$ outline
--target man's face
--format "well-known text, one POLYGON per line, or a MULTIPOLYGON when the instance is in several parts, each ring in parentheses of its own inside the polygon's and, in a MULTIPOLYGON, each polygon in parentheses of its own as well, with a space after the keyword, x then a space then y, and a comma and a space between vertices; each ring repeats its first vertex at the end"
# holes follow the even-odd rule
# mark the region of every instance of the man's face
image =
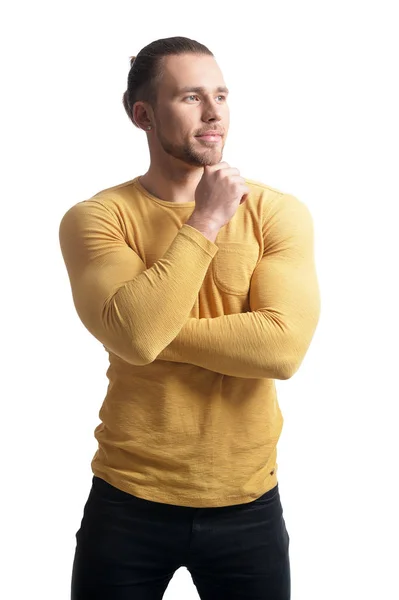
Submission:
POLYGON ((227 102, 228 92, 221 72, 213 56, 204 55, 185 54, 176 56, 168 56, 164 58, 164 74, 158 86, 157 103, 154 113, 156 142, 164 152, 193 166, 213 165, 221 161, 229 126, 229 110, 227 102), (221 134, 215 141, 197 137, 210 130, 215 130, 221 134), (204 88, 199 90, 194 88, 204 88))

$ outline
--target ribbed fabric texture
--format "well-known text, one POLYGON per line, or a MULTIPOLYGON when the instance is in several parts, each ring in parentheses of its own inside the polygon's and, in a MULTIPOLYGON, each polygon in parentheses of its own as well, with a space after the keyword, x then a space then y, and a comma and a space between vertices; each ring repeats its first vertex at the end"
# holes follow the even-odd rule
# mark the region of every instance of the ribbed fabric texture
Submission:
POLYGON ((104 347, 109 354, 108 387, 99 415, 101 422, 94 431, 99 445, 92 462, 93 473, 122 490, 148 500, 189 507, 216 507, 251 502, 277 484, 277 444, 283 425, 274 379, 287 379, 297 371, 312 340, 320 315, 320 295, 315 265, 313 221, 307 206, 295 197, 246 178, 251 193, 213 243, 194 228, 185 224, 195 207, 195 202, 177 203, 162 200, 148 193, 137 178, 107 189, 72 206, 62 218, 59 231, 61 249, 69 277, 74 305, 83 325, 104 347))

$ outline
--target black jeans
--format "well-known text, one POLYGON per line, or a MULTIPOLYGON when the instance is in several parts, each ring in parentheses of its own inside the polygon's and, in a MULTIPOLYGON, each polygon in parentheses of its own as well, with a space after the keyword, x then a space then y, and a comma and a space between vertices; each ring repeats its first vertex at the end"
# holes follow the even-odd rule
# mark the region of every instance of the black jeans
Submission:
POLYGON ((128 494, 93 476, 92 486, 84 510, 81 526, 75 535, 77 542, 72 572, 72 600, 160 600, 176 570, 183 566, 189 571, 201 600, 290 600, 289 536, 285 524, 278 485, 254 501, 234 506, 195 508, 153 502, 128 494))

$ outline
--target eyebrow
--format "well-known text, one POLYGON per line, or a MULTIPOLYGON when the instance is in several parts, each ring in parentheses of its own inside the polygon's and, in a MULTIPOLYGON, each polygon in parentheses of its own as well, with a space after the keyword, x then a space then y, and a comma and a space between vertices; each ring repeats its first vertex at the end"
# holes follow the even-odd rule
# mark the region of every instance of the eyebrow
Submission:
MULTIPOLYGON (((206 93, 206 88, 199 86, 195 87, 187 86, 178 90, 175 95, 178 96, 184 93, 191 92, 202 93, 206 93)), ((224 86, 220 86, 215 89, 216 92, 220 92, 224 93, 229 94, 229 90, 225 87, 224 86)))

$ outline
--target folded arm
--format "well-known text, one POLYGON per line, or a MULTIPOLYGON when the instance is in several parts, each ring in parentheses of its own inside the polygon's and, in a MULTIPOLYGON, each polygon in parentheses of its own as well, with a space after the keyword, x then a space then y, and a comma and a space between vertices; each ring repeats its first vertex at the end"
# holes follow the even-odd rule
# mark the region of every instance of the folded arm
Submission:
POLYGON ((69 276, 75 308, 83 324, 106 348, 133 365, 144 365, 150 363, 176 336, 186 321, 195 302, 212 259, 219 248, 193 227, 185 225, 179 230, 165 254, 148 269, 140 257, 126 242, 122 227, 116 214, 99 201, 87 200, 74 205, 63 217, 59 229, 60 246, 69 276))
POLYGON ((314 258, 314 243, 313 220, 307 207, 294 196, 286 194, 279 198, 271 217, 265 220, 263 227, 264 243, 264 253, 252 276, 249 296, 251 312, 221 316, 216 318, 189 318, 173 341, 154 359, 190 363, 220 373, 237 377, 287 379, 297 371, 309 347, 319 319, 320 309, 320 297, 314 258))

